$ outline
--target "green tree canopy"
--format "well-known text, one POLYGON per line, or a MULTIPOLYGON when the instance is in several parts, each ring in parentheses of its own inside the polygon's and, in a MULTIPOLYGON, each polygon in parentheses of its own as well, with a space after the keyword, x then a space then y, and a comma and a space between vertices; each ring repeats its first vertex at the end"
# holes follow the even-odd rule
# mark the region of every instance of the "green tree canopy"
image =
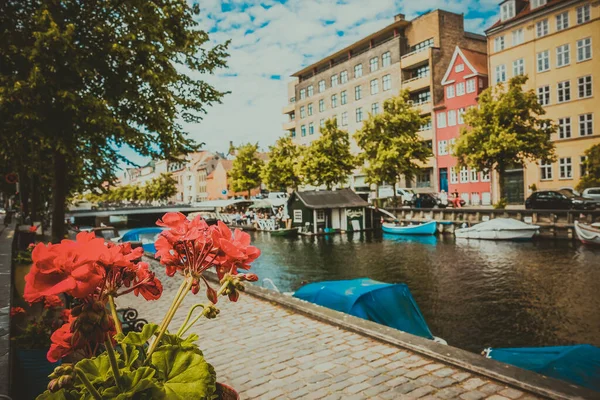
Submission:
POLYGON ((463 128, 453 150, 459 165, 484 170, 497 171, 499 175, 501 199, 505 197, 504 184, 504 174, 507 168, 512 165, 524 166, 528 162, 540 160, 544 162, 555 160, 555 147, 550 137, 557 129, 550 119, 540 118, 545 114, 545 110, 539 103, 534 90, 524 91, 522 87, 527 81, 528 77, 520 75, 510 79, 506 90, 502 84, 487 89, 482 92, 479 99, 479 106, 468 109, 464 115, 464 120, 468 128, 463 128))
POLYGON ((424 163, 433 155, 431 150, 418 134, 419 128, 426 123, 428 118, 421 116, 419 110, 413 107, 410 101, 409 92, 405 90, 395 97, 389 99, 384 102, 383 113, 376 115, 370 115, 368 119, 364 121, 362 128, 355 133, 354 137, 358 145, 363 151, 359 156, 359 160, 364 163, 363 169, 367 176, 367 182, 379 185, 385 182, 395 185, 401 174, 411 181, 420 168, 419 163, 424 163))
POLYGON ((258 156, 258 143, 254 144, 246 144, 237 148, 236 157, 233 162, 232 168, 228 173, 228 179, 234 192, 239 192, 247 191, 249 200, 251 196, 251 190, 259 186, 261 182, 261 173, 264 163, 258 156))
POLYGON ((338 128, 336 120, 330 119, 325 121, 325 125, 321 130, 321 137, 313 141, 304 153, 299 166, 299 172, 302 177, 303 183, 315 186, 325 185, 329 191, 334 185, 344 183, 352 172, 356 164, 356 160, 350 151, 350 145, 348 132, 338 128))
POLYGON ((592 146, 585 151, 586 161, 585 159, 584 167, 587 173, 581 177, 580 181, 577 186, 577 190, 582 191, 587 188, 594 187, 600 187, 600 143, 592 146))
POLYGON ((85 187, 99 187, 106 182, 113 182, 119 162, 129 162, 118 151, 126 145, 144 156, 173 159, 180 154, 195 150, 197 146, 187 135, 179 121, 197 124, 211 104, 219 102, 225 93, 218 91, 201 78, 226 65, 227 43, 210 47, 208 33, 198 28, 193 9, 185 0, 60 0, 6 0, 0 3, 0 116, 2 122, 0 136, 11 135, 17 139, 3 152, 17 152, 18 139, 27 137, 41 149, 47 149, 48 155, 45 161, 53 177, 53 242, 62 239, 64 232, 64 212, 68 195, 85 187))
POLYGON ((263 181, 270 190, 279 190, 284 191, 288 188, 296 189, 301 182, 298 172, 297 166, 301 155, 301 149, 292 140, 290 136, 284 136, 277 140, 275 145, 269 147, 269 162, 263 168, 261 175, 263 181))

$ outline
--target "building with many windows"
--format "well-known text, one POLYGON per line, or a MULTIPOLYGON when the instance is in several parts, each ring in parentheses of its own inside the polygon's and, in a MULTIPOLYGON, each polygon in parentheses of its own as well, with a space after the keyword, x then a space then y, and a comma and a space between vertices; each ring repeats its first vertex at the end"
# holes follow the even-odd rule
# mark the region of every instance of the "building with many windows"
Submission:
MULTIPOLYGON (((288 84, 288 95, 289 103, 282 109, 288 120, 282 125, 298 144, 307 145, 319 136, 319 131, 326 119, 335 118, 339 126, 351 134, 362 127, 363 120, 370 114, 376 114, 382 111, 385 100, 398 94, 401 89, 409 89, 415 106, 419 107, 423 115, 432 116, 433 109, 432 104, 437 103, 442 97, 441 79, 445 73, 456 46, 483 52, 487 49, 484 36, 465 32, 462 15, 439 10, 435 10, 408 21, 400 14, 395 16, 393 23, 380 30, 293 74, 293 81, 288 84)), ((399 182, 404 186, 411 186, 423 191, 431 191, 437 188, 434 157, 417 176, 415 182, 399 182)), ((356 190, 369 190, 364 176, 358 171, 349 184, 356 190)), ((422 127, 421 138, 432 145, 433 131, 431 121, 422 127)), ((352 143, 352 150, 356 153, 359 149, 352 143)))
POLYGON ((600 95, 600 7, 597 1, 583 0, 505 0, 500 5, 500 20, 486 31, 488 38, 489 71, 492 84, 506 81, 515 75, 524 74, 529 77, 525 90, 534 89, 547 113, 546 117, 551 118, 558 127, 558 132, 551 139, 555 141, 557 158, 556 162, 541 165, 532 163, 523 168, 513 168, 505 178, 506 196, 512 203, 522 203, 527 190, 533 183, 539 189, 556 189, 576 186, 584 171, 582 165, 585 150, 595 144, 600 143, 600 112, 598 108, 600 95))

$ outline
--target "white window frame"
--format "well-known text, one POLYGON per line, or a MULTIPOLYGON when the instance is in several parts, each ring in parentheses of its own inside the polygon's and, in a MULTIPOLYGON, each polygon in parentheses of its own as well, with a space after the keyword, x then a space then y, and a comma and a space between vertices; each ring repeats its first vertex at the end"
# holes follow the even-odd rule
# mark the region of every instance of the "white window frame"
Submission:
POLYGON ((553 180, 553 168, 552 163, 546 163, 544 164, 540 163, 540 181, 549 181, 553 180))
POLYGON ((308 126, 308 133, 309 135, 313 135, 314 133, 314 123, 312 122, 310 122, 308 126))
POLYGON ((332 88, 338 86, 338 76, 339 75, 335 74, 331 76, 330 79, 331 86, 332 88))
POLYGON ((370 94, 373 95, 378 94, 379 92, 379 90, 378 79, 374 79, 370 81, 370 94))
POLYGON ((531 8, 532 10, 546 4, 547 2, 547 0, 531 0, 531 8))
POLYGON ((456 116, 456 110, 450 110, 447 112, 448 116, 448 126, 456 126, 456 121, 457 123, 456 116))
POLYGON ((308 116, 312 116, 313 114, 313 103, 309 103, 307 106, 307 114, 308 116))
POLYGON ((558 118, 557 123, 558 121, 558 138, 561 139, 567 139, 572 137, 572 130, 571 117, 565 117, 561 118, 558 118))
POLYGON ((536 24, 536 37, 539 38, 546 36, 549 34, 549 24, 548 19, 543 19, 545 20, 538 21, 536 24))
POLYGON ((479 182, 479 180, 478 171, 475 169, 470 169, 470 182, 477 183, 475 182, 479 182))
POLYGON ((301 136, 304 137, 306 136, 306 125, 301 125, 301 136))
POLYGON ((306 111, 305 106, 301 106, 300 109, 300 117, 301 119, 306 118, 306 111))
POLYGON ((457 111, 457 121, 459 125, 464 124, 464 118, 465 108, 459 108, 457 111))
POLYGON ((341 114, 341 126, 347 126, 348 124, 348 115, 347 111, 346 111, 341 114))
POLYGON ((523 43, 524 43, 524 32, 522 28, 515 30, 512 33, 512 45, 515 46, 519 45, 523 43))
POLYGON ((571 179, 573 178, 573 174, 572 161, 571 157, 566 157, 562 158, 559 158, 559 179, 571 179))
POLYGON ((354 66, 354 77, 357 78, 362 77, 363 73, 362 63, 354 66))
POLYGON ((383 91, 391 90, 392 86, 391 79, 391 74, 387 74, 382 77, 382 81, 383 91))
POLYGON ((300 93, 299 96, 301 100, 306 98, 306 90, 304 89, 300 89, 300 93))
POLYGON ((593 113, 586 113, 584 114, 580 114, 578 117, 579 132, 579 136, 589 136, 594 134, 594 117, 593 113))
POLYGON ((460 82, 456 84, 456 96, 463 96, 465 93, 465 84, 464 82, 460 82))
POLYGON ((464 70, 464 64, 462 63, 456 65, 454 70, 456 73, 463 72, 464 70))
POLYGON ((506 68, 505 64, 500 64, 495 67, 495 74, 494 78, 496 84, 507 81, 506 80, 506 68))
POLYGON ((325 101, 324 99, 320 99, 319 102, 319 112, 324 112, 325 110, 325 101))
POLYGON ((582 24, 587 22, 591 20, 591 7, 589 3, 584 5, 577 8, 576 10, 577 20, 577 24, 582 24))
POLYGON ((579 77, 578 80, 578 98, 582 99, 584 98, 588 98, 593 96, 593 90, 592 75, 586 75, 588 76, 579 77), (589 85, 589 91, 587 90, 589 85), (583 95, 582 97, 582 93, 583 91, 583 95))
POLYGON ((536 57, 537 63, 537 71, 538 73, 545 72, 550 70, 550 61, 549 50, 543 50, 545 51, 538 52, 536 57))
POLYGON ((454 85, 450 85, 446 87, 446 97, 447 99, 454 98, 455 96, 455 90, 454 85))
POLYGON ((382 54, 382 67, 385 67, 391 65, 391 53, 392 52, 388 51, 382 54))
POLYGON ((303 221, 303 210, 301 209, 297 209, 293 210, 293 222, 296 223, 302 223, 303 221))
POLYGON ((345 90, 340 92, 340 105, 344 105, 347 104, 347 91, 345 90))
POLYGON ((453 155, 453 150, 456 142, 456 138, 453 138, 448 141, 448 153, 449 155, 453 155))
POLYGON ((361 85, 357 85, 359 86, 355 86, 355 100, 360 100, 362 97, 362 89, 361 85))
POLYGON ((525 75, 525 62, 523 58, 516 59, 518 60, 513 61, 513 76, 524 75, 525 75))
POLYGON ((515 5, 513 0, 509 1, 508 1, 501 5, 501 21, 505 21, 515 16, 515 5))
POLYGON ((320 80, 318 83, 318 92, 321 93, 325 91, 326 89, 326 87, 325 80, 320 80))
POLYGON ((550 96, 551 98, 550 91, 550 86, 548 85, 543 85, 545 86, 538 87, 537 90, 538 101, 540 105, 545 106, 549 105, 550 103, 550 96))
POLYGON ((336 108, 338 106, 337 99, 337 94, 333 94, 331 97, 331 106, 332 108, 336 108))
POLYGON ((451 167, 450 169, 449 167, 450 177, 450 183, 453 184, 458 184, 459 180, 458 178, 457 167, 451 167))
POLYGON ((377 71, 379 68, 379 58, 377 57, 372 57, 369 61, 369 71, 372 72, 377 71))
POLYGON ((476 91, 476 85, 475 78, 471 78, 466 81, 466 89, 467 93, 472 93, 476 91))
POLYGON ((438 155, 447 155, 448 153, 448 145, 447 140, 441 140, 439 141, 438 142, 438 155))
POLYGON ((568 43, 557 47, 556 50, 556 64, 557 68, 567 66, 570 64, 570 46, 568 43))
POLYGON ((377 102, 371 104, 371 112, 374 116, 375 115, 379 114, 380 110, 379 109, 379 103, 377 102))
POLYGON ((491 178, 491 175, 489 169, 484 169, 481 173, 481 182, 490 182, 491 178))
POLYGON ((314 95, 314 89, 313 85, 309 85, 307 88, 307 96, 310 97, 314 95))
POLYGON ((358 107, 355 112, 356 116, 356 122, 362 122, 363 120, 363 116, 362 107, 358 107))
POLYGON ((592 37, 587 37, 577 41, 577 62, 581 62, 593 59, 592 58, 592 37))
POLYGON ((324 119, 320 119, 319 125, 321 129, 322 128, 325 126, 325 119, 323 118, 324 119))
POLYGON ((495 37, 494 40, 494 51, 497 52, 501 51, 505 49, 505 38, 503 34, 502 36, 495 37))
POLYGON ((561 13, 556 15, 556 30, 559 31, 569 28, 569 11, 565 11, 561 13))
POLYGON ((348 82, 348 72, 345 70, 340 72, 340 84, 344 84, 348 82))
POLYGON ((461 167, 460 172, 460 183, 468 183, 469 181, 469 171, 467 167, 461 167))
POLYGON ((446 113, 444 112, 439 112, 437 115, 437 128, 444 128, 447 126, 446 117, 446 113))
POLYGON ((568 81, 557 82, 557 103, 562 103, 567 102, 571 100, 571 91, 570 80, 566 80, 568 81))

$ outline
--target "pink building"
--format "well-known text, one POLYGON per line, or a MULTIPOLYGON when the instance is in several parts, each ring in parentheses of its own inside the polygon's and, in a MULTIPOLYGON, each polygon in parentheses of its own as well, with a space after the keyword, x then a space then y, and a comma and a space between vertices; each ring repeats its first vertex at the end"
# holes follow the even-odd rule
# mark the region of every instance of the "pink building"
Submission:
POLYGON ((472 169, 457 167, 457 160, 452 154, 452 147, 460 135, 460 130, 465 127, 463 117, 465 110, 476 105, 479 94, 488 86, 487 63, 487 57, 485 53, 464 49, 457 46, 455 50, 448 68, 441 82, 444 92, 443 100, 434 107, 435 117, 435 150, 439 185, 438 190, 452 193, 456 190, 462 198, 469 204, 475 205, 482 204, 487 205, 491 204, 491 191, 490 174, 472 169))

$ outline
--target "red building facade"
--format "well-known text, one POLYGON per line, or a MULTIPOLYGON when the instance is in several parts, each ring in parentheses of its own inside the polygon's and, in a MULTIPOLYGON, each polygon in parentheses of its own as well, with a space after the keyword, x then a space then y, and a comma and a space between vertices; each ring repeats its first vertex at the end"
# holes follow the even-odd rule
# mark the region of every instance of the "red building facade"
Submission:
POLYGON ((452 147, 460 135, 460 130, 465 127, 463 116, 464 112, 469 108, 477 105, 478 96, 488 86, 487 65, 487 54, 460 48, 457 46, 445 75, 441 83, 444 89, 444 100, 435 106, 435 151, 439 186, 438 190, 452 193, 456 190, 467 203, 473 205, 491 205, 491 185, 489 173, 467 168, 458 169, 457 160, 452 153, 452 147))

